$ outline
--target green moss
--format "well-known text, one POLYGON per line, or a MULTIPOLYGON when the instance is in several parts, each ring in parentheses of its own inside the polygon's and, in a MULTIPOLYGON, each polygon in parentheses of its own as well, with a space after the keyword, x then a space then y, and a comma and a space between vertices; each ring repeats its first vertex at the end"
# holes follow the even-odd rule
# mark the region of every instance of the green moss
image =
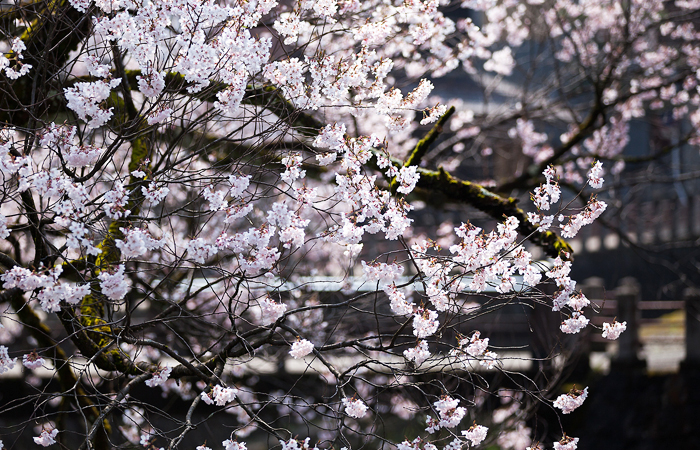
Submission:
POLYGON ((517 206, 518 199, 512 197, 504 198, 492 192, 480 185, 468 181, 456 179, 441 167, 436 171, 431 171, 424 169, 419 169, 420 177, 416 187, 428 191, 439 192, 446 196, 449 201, 470 205, 488 214, 496 220, 501 220, 506 216, 515 216, 519 222, 518 231, 524 236, 530 236, 530 240, 544 249, 547 254, 552 257, 562 256, 564 259, 563 251, 573 256, 573 250, 567 242, 551 231, 541 232, 537 231, 537 227, 530 223, 525 212, 517 206))

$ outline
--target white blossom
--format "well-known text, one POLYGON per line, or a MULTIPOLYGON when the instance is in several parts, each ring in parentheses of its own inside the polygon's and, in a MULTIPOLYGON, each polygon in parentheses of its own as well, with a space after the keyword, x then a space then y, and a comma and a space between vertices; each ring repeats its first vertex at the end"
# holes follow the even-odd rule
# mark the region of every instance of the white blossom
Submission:
POLYGON ((368 408, 361 400, 357 399, 353 399, 343 398, 342 401, 346 414, 355 419, 359 419, 365 416, 368 408))
POLYGON ((588 182, 592 188, 597 189, 602 187, 604 180, 602 177, 603 173, 602 164, 600 161, 596 161, 593 166, 587 174, 588 182))
POLYGON ((314 344, 304 338, 293 343, 289 354, 296 359, 302 358, 312 352, 314 348, 314 344))
POLYGON ((417 171, 417 166, 403 166, 399 171, 396 181, 399 185, 397 192, 405 194, 408 194, 413 191, 417 182, 420 178, 420 175, 417 171))
POLYGON ((160 368, 154 372, 151 378, 145 381, 145 384, 150 387, 154 387, 159 386, 166 382, 168 379, 172 370, 172 367, 166 365, 165 367, 160 368))
POLYGON ((147 201, 152 204, 155 205, 161 202, 168 196, 169 192, 169 188, 160 184, 155 182, 151 182, 146 186, 142 186, 141 189, 142 193, 147 201))
POLYGON ((554 450, 576 450, 579 438, 575 438, 564 435, 560 441, 554 443, 554 450))
POLYGON ((626 321, 622 323, 615 321, 611 324, 606 322, 603 323, 603 330, 602 337, 608 339, 612 340, 616 340, 626 329, 626 321))
POLYGON ((561 324, 560 328, 562 332, 569 334, 575 334, 579 332, 588 325, 589 319, 579 312, 575 311, 571 318, 567 319, 561 324))
POLYGON ((562 410, 563 414, 568 414, 580 406, 584 402, 588 395, 588 389, 587 387, 582 391, 572 389, 569 393, 560 395, 554 402, 554 406, 562 410))
POLYGON ((476 446, 483 442, 487 436, 488 428, 484 426, 475 424, 467 430, 462 431, 461 434, 467 439, 471 441, 471 446, 476 446))
POLYGON ((36 444, 46 447, 56 443, 55 438, 59 431, 55 428, 50 431, 44 429, 38 437, 34 437, 33 439, 36 444))
POLYGON ((246 443, 240 443, 236 441, 229 439, 228 440, 222 441, 222 446, 223 444, 225 450, 247 450, 246 443))
POLYGON ((413 330, 414 335, 419 338, 424 338, 432 335, 436 332, 439 325, 437 318, 438 314, 434 311, 420 308, 414 315, 413 330))
POLYGON ((224 406, 235 399, 239 391, 235 388, 227 388, 218 384, 209 392, 201 392, 201 398, 205 403, 210 405, 215 404, 218 406, 224 406))
POLYGON ((163 239, 157 240, 152 237, 148 231, 140 228, 131 228, 133 229, 120 228, 120 230, 124 236, 124 240, 120 239, 115 240, 115 246, 121 250, 123 258, 132 258, 141 256, 149 251, 160 248, 165 244, 163 239))
POLYGON ((14 368, 16 359, 11 359, 8 352, 8 348, 4 345, 0 345, 0 374, 4 373, 14 368))
POLYGON ((424 361, 430 357, 430 353, 428 349, 428 343, 424 340, 420 340, 416 346, 406 350, 403 353, 406 359, 413 362, 418 368, 424 361))
POLYGON ((443 428, 453 428, 460 423, 466 413, 466 408, 457 406, 461 400, 447 396, 443 396, 440 400, 434 403, 433 405, 438 412, 440 417, 439 426, 443 428))
POLYGON ((35 352, 28 353, 23 356, 23 365, 27 368, 33 370, 40 368, 45 364, 45 360, 35 352))
POLYGON ((129 282, 124 272, 125 268, 124 264, 120 264, 115 272, 102 271, 98 276, 100 283, 101 292, 110 299, 115 301, 123 299, 129 290, 129 282))
POLYGON ((510 75, 515 67, 515 62, 513 58, 511 48, 506 46, 502 49, 494 52, 491 57, 484 65, 484 69, 491 72, 495 72, 501 75, 510 75))
POLYGON ((75 83, 74 87, 64 89, 64 93, 65 97, 68 102, 67 106, 72 110, 83 120, 87 122, 89 128, 98 128, 107 122, 113 115, 113 108, 105 109, 99 105, 108 98, 112 90, 121 83, 121 79, 117 78, 112 80, 103 80, 92 82, 85 82, 75 83))
POLYGON ((261 311, 260 322, 261 325, 269 325, 274 323, 283 316, 287 309, 287 305, 283 303, 278 303, 268 297, 261 299, 260 302, 260 307, 261 311))

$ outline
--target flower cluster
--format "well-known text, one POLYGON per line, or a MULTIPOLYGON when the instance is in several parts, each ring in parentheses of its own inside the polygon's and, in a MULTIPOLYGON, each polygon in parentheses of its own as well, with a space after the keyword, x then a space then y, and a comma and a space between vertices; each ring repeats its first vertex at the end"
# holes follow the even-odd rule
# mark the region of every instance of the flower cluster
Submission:
POLYGON ((17 288, 21 289, 27 292, 38 290, 36 297, 39 301, 41 308, 47 312, 55 312, 60 310, 60 302, 64 301, 69 304, 75 304, 90 293, 90 285, 86 284, 75 286, 68 282, 60 281, 59 280, 63 270, 62 266, 57 266, 50 270, 41 270, 36 272, 17 266, 16 266, 11 269, 0 276, 0 280, 2 280, 6 289, 17 288))
POLYGON ((450 352, 450 354, 459 358, 468 370, 470 365, 470 360, 478 360, 480 365, 484 366, 488 369, 494 368, 499 362, 499 357, 497 353, 488 350, 489 338, 481 338, 480 331, 475 331, 470 338, 464 337, 458 339, 458 347, 450 352))
POLYGON ((554 402, 554 406, 562 410, 563 414, 568 414, 577 408, 580 407, 587 397, 588 395, 588 388, 586 388, 582 391, 573 388, 569 393, 560 395, 554 402))
POLYGON ((14 368, 16 359, 12 359, 9 355, 8 349, 5 345, 0 345, 0 374, 4 373, 14 368))
POLYGON ((471 441, 471 446, 476 446, 483 442, 487 436, 488 428, 484 426, 475 424, 467 430, 462 431, 461 434, 467 439, 471 441))
POLYGON ((403 352, 404 356, 407 360, 412 361, 416 367, 419 367, 424 361, 430 357, 430 353, 428 349, 428 343, 424 340, 420 340, 417 345, 417 346, 406 350, 403 352))
POLYGON ((608 339, 612 340, 616 340, 626 329, 627 322, 619 322, 615 321, 611 324, 606 322, 603 323, 603 330, 602 337, 608 339))
POLYGON ((120 264, 115 271, 110 272, 106 271, 101 272, 98 276, 100 283, 101 292, 110 299, 116 301, 123 299, 131 288, 125 273, 125 264, 120 264))
POLYGON ((259 321, 261 325, 268 325, 272 324, 276 321, 283 316, 287 309, 287 305, 283 303, 278 303, 268 297, 261 299, 260 302, 260 307, 261 313, 259 321))
POLYGON ((433 335, 437 330, 440 322, 437 320, 438 314, 437 312, 427 309, 419 308, 414 315, 413 326, 413 334, 419 338, 424 338, 433 335))
MULTIPOLYGON (((223 445, 225 450, 247 450, 247 448, 246 443, 240 443, 234 440, 229 439, 224 441, 223 440, 222 445, 223 445)), ((199 446, 197 449, 199 450, 199 446)))
POLYGON ((201 393, 201 398, 206 404, 210 405, 215 404, 218 406, 224 406, 235 399, 239 391, 235 388, 227 388, 218 384, 213 387, 211 391, 201 393))
POLYGON ((34 437, 33 439, 36 444, 45 447, 47 447, 56 443, 55 437, 56 437, 59 431, 55 428, 49 429, 51 430, 43 429, 39 437, 34 437))
POLYGON ((460 423, 466 413, 466 408, 458 406, 460 399, 454 399, 448 396, 443 396, 441 399, 433 404, 434 407, 439 414, 440 419, 438 425, 442 428, 453 428, 460 423))
POLYGON ((165 383, 168 379, 172 371, 172 367, 166 365, 165 367, 160 368, 154 372, 151 378, 145 381, 145 384, 150 387, 154 387, 159 386, 165 383))
POLYGON ((365 416, 368 408, 361 400, 357 399, 353 399, 343 398, 342 403, 345 408, 346 414, 352 418, 359 419, 365 416))
POLYGON ((9 59, 4 53, 0 54, 0 73, 3 69, 7 77, 13 80, 20 78, 22 76, 27 74, 32 67, 32 65, 23 63, 21 61, 24 57, 22 53, 27 48, 24 42, 20 37, 16 37, 12 40, 11 47, 12 53, 9 59), (9 67, 13 59, 16 63, 16 67, 9 67), (16 69, 17 66, 19 70, 16 69))
POLYGON ((40 368, 45 364, 45 360, 35 352, 28 353, 23 356, 23 366, 29 369, 34 370, 40 368))
POLYGON ((100 105, 110 96, 111 91, 121 83, 121 79, 117 78, 112 80, 103 80, 92 82, 86 82, 76 83, 74 87, 64 89, 64 93, 65 97, 68 102, 67 106, 77 114, 82 120, 86 121, 89 128, 98 128, 105 124, 113 115, 113 107, 106 109, 100 105))
POLYGON ((300 339, 293 343, 291 349, 289 353, 293 358, 298 359, 302 358, 312 352, 314 348, 314 344, 309 341, 305 339, 300 339))
POLYGON ((554 443, 554 450, 576 450, 579 438, 575 438, 564 435, 560 441, 554 443))
POLYGON ((124 258, 132 258, 141 256, 149 251, 160 248, 164 245, 164 240, 157 240, 153 238, 147 230, 139 228, 132 228, 130 229, 120 228, 121 233, 124 235, 124 239, 116 239, 115 242, 116 247, 121 251, 124 258))

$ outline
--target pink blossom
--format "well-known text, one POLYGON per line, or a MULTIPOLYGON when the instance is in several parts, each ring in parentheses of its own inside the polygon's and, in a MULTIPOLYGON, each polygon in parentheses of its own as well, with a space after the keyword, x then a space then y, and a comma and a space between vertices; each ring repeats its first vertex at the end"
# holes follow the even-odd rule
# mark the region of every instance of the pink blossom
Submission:
POLYGON ((417 345, 417 346, 406 350, 403 352, 404 356, 407 360, 412 361, 416 367, 419 367, 424 361, 430 357, 430 353, 428 349, 428 343, 424 340, 420 340, 417 345))
POLYGON ((554 443, 554 450, 577 450, 577 444, 580 438, 575 438, 564 435, 560 441, 554 443))
POLYGON ((353 399, 343 398, 342 401, 346 414, 352 418, 359 419, 365 416, 368 408, 361 400, 357 399, 353 399))
POLYGON ((575 334, 579 332, 588 325, 589 319, 579 312, 575 311, 571 318, 567 319, 561 324, 560 328, 562 332, 569 334, 575 334))
POLYGON ((116 271, 111 273, 106 271, 101 272, 98 277, 100 281, 100 287, 103 294, 112 300, 120 300, 124 298, 129 290, 129 283, 125 274, 125 268, 124 263, 118 266, 116 271))
POLYGON ((612 340, 616 340, 626 329, 626 322, 619 323, 621 322, 614 321, 612 324, 605 322, 603 324, 603 330, 602 337, 608 339, 612 340))
POLYGON ((501 75, 510 75, 512 72, 515 64, 510 47, 504 47, 504 48, 493 53, 491 58, 484 65, 484 69, 488 71, 495 72, 501 75))
POLYGON ((4 373, 14 368, 16 359, 11 359, 8 352, 8 348, 4 345, 0 345, 0 374, 4 373))
POLYGON ((584 402, 588 395, 588 389, 587 387, 582 391, 572 389, 569 393, 560 395, 554 402, 554 406, 562 410, 563 414, 568 414, 580 406, 584 402))
POLYGON ((287 310, 287 306, 283 303, 277 303, 268 297, 264 298, 260 301, 261 314, 260 321, 261 325, 268 325, 272 324, 282 317, 286 310, 287 310))
POLYGON ((40 368, 45 364, 45 360, 35 352, 28 353, 23 356, 23 365, 27 368, 33 370, 40 368))
MULTIPOLYGON (((489 338, 480 339, 480 331, 475 331, 472 336, 467 346, 466 351, 469 355, 473 357, 477 357, 483 355, 486 351, 488 347, 489 338)), ((460 346, 462 345, 460 340, 460 346)))
POLYGON ((202 392, 200 396, 205 403, 209 405, 215 404, 218 406, 224 406, 235 399, 239 391, 235 388, 227 388, 218 384, 209 392, 202 392))
POLYGON ((43 429, 39 437, 33 437, 35 443, 42 446, 47 447, 51 445, 56 443, 55 438, 59 431, 55 428, 50 431, 43 429))
POLYGON ((423 118, 420 122, 421 125, 426 125, 435 122, 443 115, 444 115, 447 110, 447 105, 438 105, 427 109, 426 112, 428 113, 426 117, 423 118))
POLYGON ((449 396, 443 396, 441 399, 433 404, 434 408, 438 411, 440 417, 439 426, 445 428, 453 428, 460 423, 466 413, 466 409, 463 407, 458 407, 460 400, 458 399, 454 399, 449 396))
POLYGON ((471 446, 476 446, 483 442, 487 436, 488 428, 484 426, 474 424, 467 430, 461 432, 462 435, 467 439, 471 441, 471 446))
POLYGON ((67 106, 75 112, 80 118, 88 123, 88 127, 93 128, 98 128, 107 122, 113 115, 112 108, 105 109, 99 105, 109 97, 111 90, 121 83, 121 79, 117 78, 109 81, 105 80, 90 82, 75 83, 74 87, 64 89, 64 94, 68 102, 67 106))
POLYGON ((588 179, 588 182, 592 188, 597 189, 603 186, 603 180, 602 175, 603 173, 602 164, 600 161, 596 161, 593 166, 590 170, 587 175, 588 179))
POLYGON ((246 443, 240 443, 236 441, 229 439, 222 442, 223 447, 224 446, 225 450, 247 450, 246 443))
POLYGON ((155 371, 150 379, 146 380, 145 384, 150 387, 155 387, 161 385, 165 383, 169 377, 172 370, 172 368, 166 365, 166 366, 155 371))
POLYGON ((439 323, 437 320, 437 312, 420 308, 414 315, 413 326, 413 334, 419 338, 424 338, 433 335, 437 330, 439 323))
POLYGON ((399 170, 399 174, 396 178, 396 182, 399 183, 399 187, 397 191, 403 194, 410 194, 416 186, 416 184, 420 178, 420 174, 416 171, 417 167, 415 166, 404 166, 399 170))
POLYGON ((302 358, 312 352, 314 348, 314 344, 309 341, 305 339, 295 341, 292 345, 291 351, 289 353, 293 358, 298 359, 302 358))

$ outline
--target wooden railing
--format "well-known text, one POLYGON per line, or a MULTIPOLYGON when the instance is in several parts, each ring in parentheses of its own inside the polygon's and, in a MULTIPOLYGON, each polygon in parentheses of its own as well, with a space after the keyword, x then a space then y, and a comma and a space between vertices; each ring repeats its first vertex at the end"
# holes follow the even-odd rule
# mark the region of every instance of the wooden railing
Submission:
MULTIPOLYGON (((681 363, 681 367, 700 367, 700 290, 688 287, 684 292, 682 300, 651 301, 643 301, 638 282, 633 278, 623 278, 613 292, 605 292, 602 286, 602 279, 594 278, 585 281, 581 287, 598 313, 592 316, 592 325, 602 327, 603 322, 627 322, 627 329, 618 340, 618 351, 614 361, 619 365, 640 366, 644 365, 639 356, 642 344, 640 335, 641 327, 649 324, 660 323, 660 319, 648 317, 665 311, 669 313, 674 311, 683 310, 685 319, 683 341, 686 353, 685 359, 681 363)), ((590 333, 591 350, 601 350, 610 341, 603 339, 600 332, 590 333)))

